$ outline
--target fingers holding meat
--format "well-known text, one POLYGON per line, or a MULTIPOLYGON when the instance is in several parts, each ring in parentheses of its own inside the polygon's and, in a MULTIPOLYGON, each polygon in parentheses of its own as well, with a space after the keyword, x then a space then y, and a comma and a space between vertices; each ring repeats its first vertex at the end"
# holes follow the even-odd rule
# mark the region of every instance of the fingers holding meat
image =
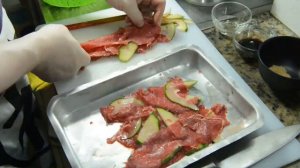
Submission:
POLYGON ((143 2, 142 0, 142 4, 141 8, 140 8, 142 12, 144 8, 148 9, 148 14, 149 12, 150 11, 153 17, 154 23, 158 25, 160 25, 165 8, 166 3, 165 0, 144 0, 143 2))
POLYGON ((165 8, 166 2, 165 0, 108 0, 108 3, 112 5, 116 9, 124 11, 135 25, 139 27, 143 26, 144 22, 143 18, 148 17, 146 18, 152 17, 152 20, 153 18, 155 24, 160 25, 165 8))

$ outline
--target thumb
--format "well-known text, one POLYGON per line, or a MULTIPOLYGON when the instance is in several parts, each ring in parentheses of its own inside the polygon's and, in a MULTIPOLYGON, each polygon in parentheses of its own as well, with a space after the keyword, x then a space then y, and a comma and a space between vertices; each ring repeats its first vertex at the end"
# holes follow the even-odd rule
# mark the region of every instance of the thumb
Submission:
POLYGON ((91 59, 90 55, 84 51, 85 50, 81 48, 82 56, 80 58, 81 65, 79 66, 86 66, 90 63, 91 59))
POLYGON ((141 27, 144 25, 144 19, 142 14, 138 7, 138 4, 136 3, 132 4, 131 4, 125 7, 127 8, 123 11, 125 11, 127 15, 130 19, 136 26, 141 27))
POLYGON ((84 70, 85 66, 88 66, 86 65, 90 64, 91 60, 91 58, 89 54, 84 51, 84 49, 81 49, 82 54, 79 59, 79 63, 77 73, 83 70, 84 70))

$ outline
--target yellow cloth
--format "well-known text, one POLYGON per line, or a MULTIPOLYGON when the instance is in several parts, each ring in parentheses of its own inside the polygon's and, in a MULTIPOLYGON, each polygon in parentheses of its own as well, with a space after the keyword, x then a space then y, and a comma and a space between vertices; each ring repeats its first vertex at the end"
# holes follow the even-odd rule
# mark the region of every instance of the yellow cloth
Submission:
POLYGON ((28 73, 27 75, 29 79, 30 85, 33 91, 38 91, 47 87, 51 84, 44 81, 32 73, 28 73))

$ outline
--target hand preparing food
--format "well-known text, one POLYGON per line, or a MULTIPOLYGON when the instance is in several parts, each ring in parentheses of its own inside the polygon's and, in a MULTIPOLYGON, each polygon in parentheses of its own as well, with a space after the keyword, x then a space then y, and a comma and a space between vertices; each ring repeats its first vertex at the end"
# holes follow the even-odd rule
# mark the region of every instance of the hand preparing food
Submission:
POLYGON ((152 20, 146 19, 144 26, 140 28, 133 25, 126 26, 121 28, 117 31, 111 34, 92 40, 82 43, 81 45, 91 56, 92 60, 96 60, 103 57, 112 56, 118 56, 119 60, 123 62, 129 61, 135 53, 143 53, 158 43, 167 42, 171 41, 175 35, 176 28, 182 31, 187 31, 188 29, 187 25, 190 21, 186 19, 181 15, 165 14, 162 22, 162 26, 155 25, 152 20))
POLYGON ((126 167, 165 167, 178 161, 186 155, 189 155, 202 149, 214 142, 229 123, 226 116, 227 112, 227 108, 221 104, 216 104, 209 108, 205 107, 201 102, 199 97, 190 95, 189 90, 197 81, 184 81, 179 77, 173 77, 164 86, 150 87, 145 90, 141 89, 125 97, 114 101, 108 106, 100 108, 101 113, 108 124, 118 123, 122 123, 118 132, 112 137, 107 139, 107 143, 111 144, 117 142, 129 148, 135 149, 126 163, 126 167))

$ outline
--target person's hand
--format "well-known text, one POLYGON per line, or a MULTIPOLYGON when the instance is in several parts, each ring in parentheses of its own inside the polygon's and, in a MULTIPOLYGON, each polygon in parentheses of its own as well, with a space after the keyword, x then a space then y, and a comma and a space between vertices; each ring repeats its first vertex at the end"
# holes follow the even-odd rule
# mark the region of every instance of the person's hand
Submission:
POLYGON ((45 81, 50 82, 54 82, 72 77, 77 74, 80 69, 90 63, 90 56, 83 50, 78 42, 73 37, 65 26, 52 24, 53 25, 46 25, 32 35, 36 38, 31 46, 37 50, 39 58, 39 62, 32 72, 38 76, 45 81))
POLYGON ((161 21, 164 11, 166 3, 165 0, 107 0, 110 5, 119 10, 121 10, 125 12, 134 24, 140 27, 143 26, 144 22, 144 17, 148 17, 153 15, 153 19, 155 24, 160 25, 161 21))

